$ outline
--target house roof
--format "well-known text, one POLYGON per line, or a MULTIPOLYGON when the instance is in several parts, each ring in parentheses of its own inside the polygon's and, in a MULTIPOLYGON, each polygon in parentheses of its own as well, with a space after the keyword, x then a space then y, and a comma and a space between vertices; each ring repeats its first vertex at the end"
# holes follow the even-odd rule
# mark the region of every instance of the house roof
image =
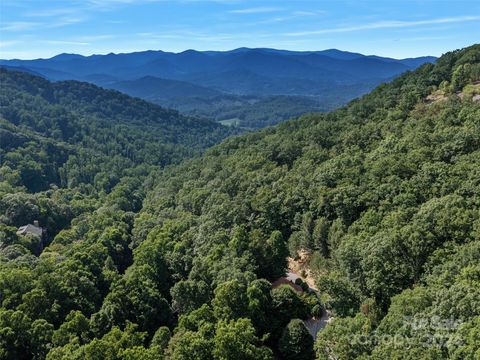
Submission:
POLYGON ((25 235, 28 233, 33 234, 38 236, 42 236, 43 234, 43 229, 34 225, 30 224, 27 225, 19 227, 16 233, 18 235, 25 235))
POLYGON ((281 277, 272 283, 272 288, 274 289, 282 285, 287 285, 291 286, 294 290, 300 293, 304 292, 303 291, 302 287, 294 283, 287 278, 285 277, 281 277))

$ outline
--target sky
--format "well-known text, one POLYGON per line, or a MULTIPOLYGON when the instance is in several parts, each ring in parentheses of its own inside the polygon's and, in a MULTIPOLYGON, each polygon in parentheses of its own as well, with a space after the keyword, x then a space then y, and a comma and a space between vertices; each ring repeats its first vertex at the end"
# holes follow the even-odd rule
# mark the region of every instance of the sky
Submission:
POLYGON ((76 53, 85 55, 154 50, 180 52, 188 49, 205 50, 228 50, 240 47, 265 47, 294 50, 320 50, 332 48, 368 54, 401 58, 428 55, 438 56, 445 52, 480 42, 480 0, 261 0, 31 0, 0 0, 0 58, 7 59, 15 58, 26 59, 50 57, 60 53, 76 53))

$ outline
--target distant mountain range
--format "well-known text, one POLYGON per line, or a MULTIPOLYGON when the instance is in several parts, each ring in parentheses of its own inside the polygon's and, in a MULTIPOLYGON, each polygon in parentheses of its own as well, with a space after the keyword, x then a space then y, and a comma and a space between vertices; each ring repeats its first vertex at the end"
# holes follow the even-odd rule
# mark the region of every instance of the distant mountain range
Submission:
MULTIPOLYGON (((305 97, 313 105, 304 111, 329 110, 367 92, 379 84, 427 62, 435 62, 435 57, 396 59, 365 55, 333 49, 320 51, 309 51, 301 52, 263 48, 240 48, 229 51, 201 51, 189 50, 179 53, 156 51, 147 51, 131 53, 83 56, 76 54, 61 54, 48 59, 22 60, 0 60, 0 65, 42 76, 50 80, 77 80, 90 82, 100 86, 113 89, 166 106, 174 106, 181 111, 198 114, 195 104, 200 100, 220 99, 226 106, 219 111, 218 107, 203 111, 202 115, 219 120, 230 120, 224 117, 233 110, 228 104, 237 110, 240 104, 251 105, 251 96, 263 101, 265 97, 273 100, 282 108, 281 101, 275 100, 279 96, 289 96, 284 113, 291 117, 292 97, 300 97, 298 102, 305 103, 305 97), (232 96, 239 98, 231 103, 232 96)), ((237 112, 241 124, 242 112, 237 112)), ((280 110, 279 121, 284 119, 280 110)), ((253 127, 266 125, 261 122, 253 127)))

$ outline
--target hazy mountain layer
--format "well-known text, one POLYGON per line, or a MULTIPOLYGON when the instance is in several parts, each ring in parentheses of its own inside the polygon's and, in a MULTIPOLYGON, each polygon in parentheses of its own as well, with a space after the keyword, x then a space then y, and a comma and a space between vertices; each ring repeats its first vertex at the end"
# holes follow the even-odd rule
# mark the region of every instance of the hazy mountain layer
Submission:
MULTIPOLYGON (((219 116, 217 106, 206 107, 205 103, 212 103, 218 95, 238 96, 238 103, 242 103, 244 96, 255 97, 262 103, 265 97, 290 95, 290 101, 285 103, 277 102, 276 122, 285 120, 303 104, 313 101, 315 106, 307 106, 303 112, 321 109, 333 109, 369 91, 382 82, 388 81, 401 73, 413 69, 426 62, 433 62, 435 57, 427 57, 399 60, 374 56, 368 56, 336 50, 301 52, 267 49, 253 49, 241 48, 230 51, 220 52, 209 51, 203 52, 191 50, 180 53, 171 53, 159 51, 149 51, 133 53, 84 56, 72 54, 62 54, 49 59, 23 60, 1 60, 0 64, 12 66, 42 75, 51 80, 63 80, 72 79, 90 82, 164 105, 172 106, 189 114, 200 113, 210 118, 238 121, 241 127, 260 127, 271 125, 273 121, 240 117, 227 119, 227 114, 238 110, 235 106, 229 107, 226 101, 222 101, 224 113, 219 116), (199 98, 205 100, 201 108, 195 108, 199 98), (291 96, 296 96, 298 101, 293 105, 291 96)), ((252 113, 245 107, 244 112, 252 113)))

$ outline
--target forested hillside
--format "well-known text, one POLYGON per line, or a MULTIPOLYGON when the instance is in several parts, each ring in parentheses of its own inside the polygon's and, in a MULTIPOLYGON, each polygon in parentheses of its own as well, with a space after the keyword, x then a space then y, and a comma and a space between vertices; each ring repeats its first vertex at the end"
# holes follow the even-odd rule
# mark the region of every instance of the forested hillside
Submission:
POLYGON ((0 80, 1 150, 2 164, 20 176, 22 185, 32 192, 49 189, 51 183, 64 188, 89 184, 109 192, 108 182, 116 182, 129 171, 137 167, 162 166, 178 161, 216 143, 233 131, 209 121, 189 118, 146 102, 126 96, 118 92, 105 90, 90 84, 71 81, 52 83, 42 78, 19 72, 0 70, 0 80))
MULTIPOLYGON (((143 182, 149 173, 166 165, 197 154, 225 137, 233 134, 233 130, 212 122, 184 117, 173 111, 112 91, 107 91, 87 83, 71 82, 50 83, 42 78, 20 72, 0 70, 0 345, 0 359, 44 358, 50 347, 49 331, 52 325, 63 323, 67 314, 85 300, 76 297, 84 291, 91 292, 93 284, 107 284, 99 277, 80 269, 79 263, 59 248, 60 232, 97 216, 96 210, 103 213, 103 218, 111 225, 104 229, 115 238, 104 237, 94 241, 111 241, 110 250, 123 254, 120 267, 128 267, 131 250, 119 240, 127 234, 132 224, 134 213, 140 211, 144 195, 143 182), (15 234, 19 226, 33 224, 36 219, 47 232, 42 238, 30 233, 24 236, 15 234), (29 302, 37 308, 13 313, 22 302, 27 308, 29 302), (77 274, 73 277, 59 265, 70 267, 77 274), (30 322, 25 329, 22 316, 27 314, 30 322), (36 288, 43 282, 48 289, 36 288), (48 316, 44 312, 50 312, 57 320, 48 316)), ((98 251, 92 259, 103 261, 98 251)), ((103 248, 100 244, 93 246, 101 253, 103 248)), ((78 234, 75 240, 80 245, 82 236, 78 234)), ((75 251, 69 250, 70 255, 79 256, 75 251)), ((99 294, 94 290, 91 295, 98 298, 99 294)))
POLYGON ((408 70, 412 70, 424 63, 436 61, 436 57, 424 57, 409 59, 395 59, 334 50, 300 52, 261 48, 257 49, 241 48, 228 51, 201 51, 189 50, 178 53, 159 51, 146 51, 130 53, 85 56, 73 54, 61 54, 48 59, 18 60, 0 60, 0 65, 44 76, 52 81, 65 80, 77 80, 90 82, 100 86, 117 90, 169 108, 174 108, 188 115, 201 115, 218 121, 231 120, 242 127, 251 128, 265 127, 311 111, 332 110, 371 90, 376 86, 408 70), (271 103, 275 103, 275 112, 269 116, 272 108, 271 103), (250 108, 254 101, 258 110, 250 108), (288 101, 280 101, 286 96, 288 101))
MULTIPOLYGON (((111 129, 111 124, 91 129, 90 114, 108 123, 110 112, 121 113, 125 102, 138 102, 124 97, 108 106, 101 99, 120 96, 116 91, 94 95, 82 96, 77 83, 52 84, 28 75, 5 75, 15 96, 2 95, 3 128, 21 138, 10 146, 17 155, 2 168, 1 198, 0 301, 0 358, 13 359, 310 359, 473 359, 479 358, 480 303, 480 45, 445 54, 435 65, 428 63, 334 112, 308 115, 268 129, 232 138, 208 150, 203 156, 161 170, 128 165, 131 158, 123 154, 116 164, 105 163, 107 168, 132 172, 109 187, 107 178, 85 182, 85 191, 73 190, 75 177, 54 173, 72 147, 90 148, 103 154, 122 153, 131 141, 103 143, 100 129, 111 129), (270 283, 285 274, 288 254, 295 256, 298 250, 308 250, 320 297, 285 286, 272 288, 270 283), (17 167, 25 160, 50 166, 37 170, 46 177, 52 172, 63 189, 43 185, 30 191, 45 190, 33 198, 21 186, 25 176, 17 167), (34 238, 15 236, 17 222, 32 222, 37 216, 58 235, 40 247, 34 238), (335 318, 313 341, 300 320, 320 315, 326 307, 335 318), (71 121, 55 122, 59 115, 78 119, 73 134, 62 127, 71 121), (150 173, 143 185, 135 170, 150 173), (70 211, 72 220, 61 217, 70 211)), ((163 130, 172 143, 188 144, 207 133, 225 134, 221 128, 205 122, 179 139, 164 126, 154 127, 157 116, 141 110, 154 106, 143 103, 115 118, 119 129, 134 113, 133 123, 147 121, 145 144, 137 151, 138 163, 158 164, 157 150, 147 146, 163 130)), ((104 166, 93 159, 80 168, 92 175, 104 166)), ((174 150, 166 163, 178 158, 174 150)))
MULTIPOLYGON (((297 96, 242 96, 222 93, 212 89, 175 80, 168 80, 151 77, 145 77, 137 80, 117 82, 109 84, 105 86, 168 108, 175 109, 183 114, 216 121, 241 128, 252 129, 266 127, 305 113, 331 110, 347 102, 352 96, 351 92, 362 91, 358 89, 345 87, 344 95, 332 94, 328 96, 324 96, 321 100, 315 97, 297 96)), ((368 85, 364 85, 364 92, 368 90, 368 85)))
POLYGON ((347 101, 347 98, 340 99, 333 96, 326 100, 328 104, 315 98, 295 96, 274 96, 264 97, 246 96, 220 95, 211 97, 193 97, 187 98, 181 97, 171 98, 167 100, 154 100, 153 103, 163 104, 167 107, 176 109, 182 113, 201 118, 212 119, 221 123, 247 129, 257 129, 277 124, 282 121, 296 117, 306 113, 332 110, 347 101))

